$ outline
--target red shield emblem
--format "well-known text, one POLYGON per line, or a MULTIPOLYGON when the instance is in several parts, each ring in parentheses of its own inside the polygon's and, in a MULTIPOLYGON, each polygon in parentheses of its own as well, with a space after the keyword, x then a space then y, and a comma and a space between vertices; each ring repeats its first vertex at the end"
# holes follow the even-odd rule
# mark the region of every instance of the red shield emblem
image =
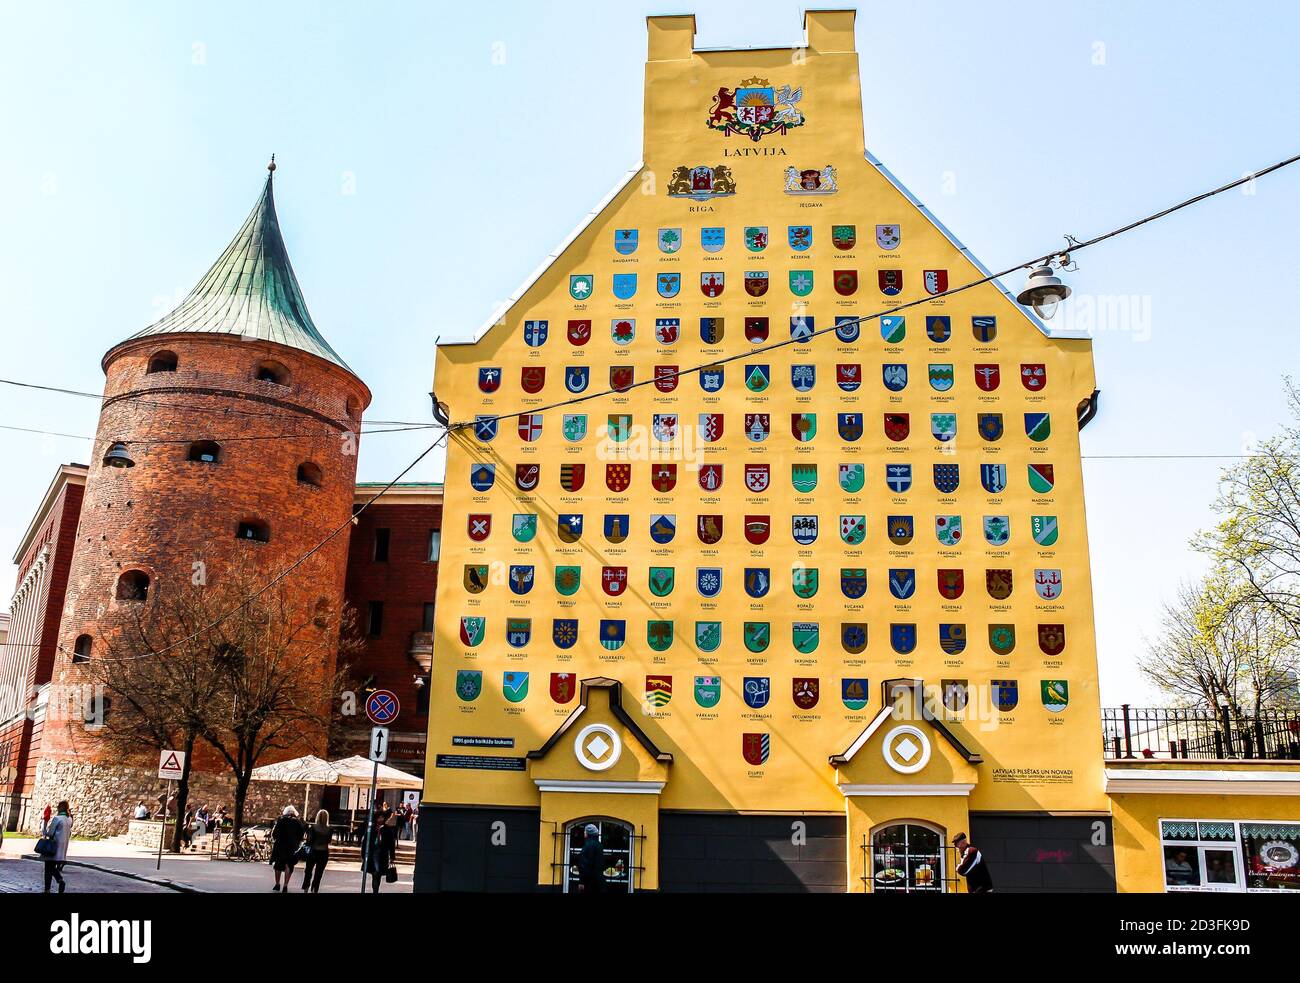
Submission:
POLYGON ((703 441, 712 443, 721 439, 724 431, 724 414, 700 414, 700 436, 703 441))
POLYGON ((656 492, 665 493, 672 491, 677 481, 677 463, 672 463, 652 464, 651 483, 656 492))
POLYGON ((490 536, 492 521, 492 516, 488 514, 470 514, 467 518, 467 532, 470 539, 475 542, 485 541, 490 536))
POLYGON ((518 418, 518 435, 520 439, 529 442, 534 442, 542 436, 542 426, 543 418, 541 413, 536 414, 521 414, 518 418))
POLYGON ((654 370, 654 382, 657 390, 664 393, 669 393, 676 389, 678 382, 678 367, 674 365, 655 365, 654 370))
POLYGON ((854 294, 858 288, 858 272, 854 270, 836 270, 833 274, 833 282, 835 291, 840 295, 847 296, 854 294))
POLYGON ((885 413, 884 418, 884 432, 887 438, 895 442, 903 441, 908 437, 910 430, 910 415, 906 413, 885 413))
POLYGON ((745 336, 748 341, 756 344, 767 340, 769 336, 769 319, 765 317, 745 317, 745 336))
POLYGON ((531 491, 537 488, 540 478, 540 464, 516 464, 516 485, 519 491, 531 491))
POLYGON ((992 392, 1000 386, 1000 366, 996 364, 976 364, 974 368, 976 385, 981 391, 992 392))
POLYGON ((698 515, 697 520, 697 535, 700 541, 707 545, 713 545, 720 541, 723 531, 723 515, 698 515))
POLYGON ((792 680, 792 695, 794 702, 799 709, 809 710, 815 707, 819 700, 819 680, 815 678, 801 678, 797 677, 792 680))
POLYGON ((746 515, 744 519, 744 529, 746 541, 754 545, 761 545, 767 541, 770 535, 771 524, 769 515, 746 515))
POLYGON ((1020 375, 1023 386, 1029 391, 1038 392, 1044 389, 1047 381, 1045 364, 1040 363, 1020 364, 1020 375))
POLYGON ((577 693, 577 675, 573 673, 556 673, 550 674, 550 696, 557 703, 563 705, 571 701, 577 693))
POLYGON ((1013 588, 1013 572, 1009 569, 986 569, 986 588, 989 595, 996 600, 1004 600, 1011 595, 1013 588))
POLYGON ((836 367, 836 376, 838 387, 847 392, 854 392, 860 387, 862 379, 861 365, 857 363, 838 363, 836 367))
POLYGON ((616 391, 626 391, 634 385, 634 366, 611 366, 610 371, 610 387, 616 391))
POLYGON ((521 369, 521 387, 524 392, 530 394, 536 394, 544 388, 546 370, 544 366, 526 366, 521 369))
POLYGON ((568 320, 567 325, 567 337, 572 345, 582 347, 591 340, 591 320, 586 320, 568 320))
POLYGON ((760 493, 766 491, 770 483, 770 464, 745 464, 745 483, 748 490, 754 493, 760 493))
POLYGON ((754 297, 760 297, 767 293, 769 282, 769 278, 766 272, 746 272, 744 276, 744 286, 747 294, 754 297))
POLYGON ((903 283, 903 272, 899 270, 878 270, 878 283, 880 291, 887 296, 895 296, 901 292, 903 283))
POLYGON ((610 491, 621 492, 629 488, 631 477, 631 464, 606 464, 606 484, 610 491))
POLYGON ((938 590, 942 597, 949 600, 959 599, 964 591, 964 571, 960 569, 939 569, 938 574, 938 590))
POLYGON ((567 492, 575 492, 581 489, 585 482, 585 464, 562 464, 560 470, 560 483, 563 490, 567 492))
POLYGON ((947 270, 925 270, 923 274, 923 281, 927 294, 934 295, 945 292, 948 288, 948 274, 947 270))
POLYGON ((607 566, 602 568, 602 588, 608 596, 620 596, 625 592, 628 578, 628 568, 624 566, 614 567, 607 566))
POLYGON ((1040 648, 1046 655, 1052 656, 1060 654, 1064 649, 1066 644, 1065 631, 1065 626, 1061 624, 1039 624, 1038 629, 1038 637, 1040 648))
POLYGON ((759 766, 765 763, 768 757, 770 746, 770 736, 765 733, 742 733, 742 751, 744 759, 750 765, 759 766))
POLYGON ((716 272, 714 273, 701 273, 700 278, 701 291, 708 298, 718 297, 723 293, 725 286, 725 273, 716 272))
POLYGON ((710 465, 702 465, 699 470, 698 477, 700 487, 706 491, 716 491, 721 487, 723 480, 723 464, 712 464, 710 465))

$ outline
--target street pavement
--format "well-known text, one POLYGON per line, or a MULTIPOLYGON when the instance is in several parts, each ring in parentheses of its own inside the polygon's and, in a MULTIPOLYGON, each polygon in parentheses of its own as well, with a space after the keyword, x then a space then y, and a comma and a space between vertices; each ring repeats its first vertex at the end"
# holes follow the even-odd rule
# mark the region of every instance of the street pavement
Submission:
MULTIPOLYGON (((159 885, 138 881, 119 875, 79 867, 67 866, 63 872, 68 894, 97 894, 130 892, 139 893, 164 894, 173 893, 172 889, 159 885)), ((0 894, 38 893, 43 891, 43 863, 18 857, 6 853, 0 860, 0 894)), ((57 882, 52 888, 57 891, 57 882)))
MULTIPOLYGON (((163 855, 161 871, 157 870, 157 855, 116 839, 89 841, 73 840, 68 853, 69 864, 63 873, 71 891, 80 890, 76 885, 84 876, 86 884, 94 884, 97 891, 126 893, 176 890, 221 893, 270 893, 275 877, 269 863, 212 860, 205 854, 163 855), (75 865, 79 863, 89 864, 114 874, 75 865), (135 875, 151 879, 146 881, 121 875, 135 875)), ((34 839, 6 836, 0 854, 0 892, 43 890, 41 863, 23 858, 33 856, 34 839)), ((320 893, 359 893, 362 879, 358 861, 330 863, 322 879, 320 893)), ((399 881, 394 884, 381 883, 381 893, 412 893, 412 867, 398 865, 399 881)), ((303 869, 299 864, 292 877, 292 893, 300 894, 303 869)))

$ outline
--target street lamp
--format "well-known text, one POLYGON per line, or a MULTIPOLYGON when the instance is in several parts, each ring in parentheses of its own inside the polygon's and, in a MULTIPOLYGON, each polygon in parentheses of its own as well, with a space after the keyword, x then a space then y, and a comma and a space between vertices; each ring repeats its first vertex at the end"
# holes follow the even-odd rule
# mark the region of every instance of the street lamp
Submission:
POLYGON ((1052 318, 1060 302, 1069 297, 1072 291, 1062 280, 1053 273, 1051 265, 1048 263, 1031 269, 1024 289, 1016 296, 1018 303, 1032 307, 1039 316, 1045 320, 1052 318))

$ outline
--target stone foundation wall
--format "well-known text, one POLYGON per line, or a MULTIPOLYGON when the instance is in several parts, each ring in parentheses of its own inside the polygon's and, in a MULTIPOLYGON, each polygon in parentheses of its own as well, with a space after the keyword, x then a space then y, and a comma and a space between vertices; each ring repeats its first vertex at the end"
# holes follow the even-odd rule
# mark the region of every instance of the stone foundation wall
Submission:
MULTIPOLYGON (((26 832, 37 833, 45 805, 56 806, 59 800, 67 798, 73 817, 73 836, 104 837, 127 833, 137 801, 143 799, 153 812, 167 785, 146 769, 42 758, 38 764, 31 805, 26 820, 26 832)), ((288 804, 303 810, 306 787, 296 784, 254 781, 250 786, 245 809, 245 824, 275 818, 288 804)), ((191 776, 189 802, 194 808, 206 803, 213 810, 223 805, 234 812, 234 781, 229 775, 197 773, 191 776)), ((308 810, 312 815, 322 802, 323 786, 311 786, 308 810)))

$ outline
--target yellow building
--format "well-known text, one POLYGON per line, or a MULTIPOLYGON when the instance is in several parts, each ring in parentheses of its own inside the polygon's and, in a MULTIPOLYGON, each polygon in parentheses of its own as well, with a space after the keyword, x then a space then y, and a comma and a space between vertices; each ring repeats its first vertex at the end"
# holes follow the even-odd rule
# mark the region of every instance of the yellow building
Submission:
POLYGON ((940 297, 988 272, 865 148, 853 11, 808 11, 803 48, 695 51, 693 16, 650 17, 643 160, 471 342, 439 346, 434 389, 458 428, 449 442, 418 885, 421 890, 568 889, 588 823, 600 830, 610 885, 620 890, 960 891, 950 840, 959 831, 999 857, 999 885, 1040 890, 1114 890, 1115 871, 1098 720, 1097 669, 1078 431, 1096 409, 1090 341, 1051 333, 996 282, 940 297))

